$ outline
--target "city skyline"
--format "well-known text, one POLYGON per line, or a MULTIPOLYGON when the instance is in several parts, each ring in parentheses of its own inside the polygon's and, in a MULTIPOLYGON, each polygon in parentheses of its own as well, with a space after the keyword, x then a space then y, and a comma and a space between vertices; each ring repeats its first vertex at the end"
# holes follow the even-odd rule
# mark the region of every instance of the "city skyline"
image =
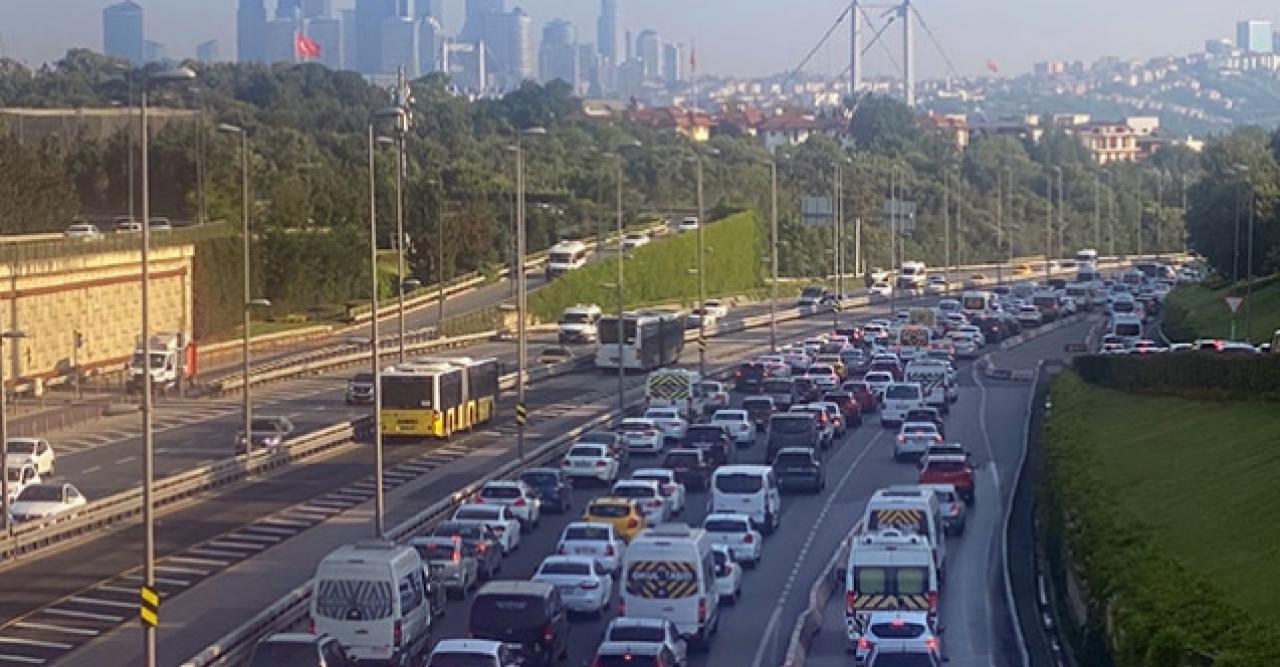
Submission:
MULTIPOLYGON (((1014 0, 975 0, 962 7, 916 2, 923 18, 961 75, 982 74, 990 60, 1004 73, 1021 73, 1040 60, 1089 60, 1108 55, 1131 59, 1200 51, 1206 39, 1234 38, 1238 20, 1257 18, 1280 24, 1280 12, 1273 3, 1251 0, 1205 6, 1168 7, 1156 0, 1130 0, 1117 8, 1100 0, 1085 0, 1070 7, 1047 6, 1030 9, 1014 0), (1101 25, 1090 19, 1092 6, 1106 10, 1109 21, 1101 25), (997 25, 986 25, 979 16, 997 13, 1008 18, 997 25), (1099 48, 1100 44, 1127 44, 1128 52, 1099 48), (1153 16, 1159 16, 1160 26, 1152 26, 1153 16)), ((734 14, 673 0, 621 1, 621 30, 635 35, 652 28, 667 41, 687 44, 698 41, 698 73, 755 77, 790 71, 838 16, 842 1, 796 0, 787 7, 788 22, 777 24, 775 3, 764 0, 737 0, 734 14), (771 43, 777 48, 759 48, 762 43, 771 43)), ((81 47, 103 51, 102 12, 114 0, 6 0, 0 8, 0 54, 34 66, 59 59, 68 48, 81 47)), ((194 57, 197 45, 216 38, 223 58, 230 59, 236 51, 236 0, 190 3, 183 0, 152 0, 141 2, 146 12, 146 39, 165 45, 169 58, 194 57)), ((573 24, 582 43, 597 42, 598 0, 529 0, 507 2, 507 8, 521 7, 533 20, 531 32, 537 39, 546 23, 560 18, 573 24)), ((812 72, 835 75, 847 63, 847 37, 834 36, 805 69, 812 72)), ((950 74, 944 60, 924 30, 917 30, 918 73, 921 78, 936 78, 950 74)), ((884 44, 870 47, 865 66, 867 76, 891 75, 899 46, 893 30, 887 30, 884 44)), ((465 18, 462 0, 434 0, 443 6, 445 35, 461 32, 465 18)), ((313 4, 330 5, 334 13, 352 8, 353 0, 334 0, 313 4)), ((276 0, 265 0, 267 15, 275 16, 276 0)))

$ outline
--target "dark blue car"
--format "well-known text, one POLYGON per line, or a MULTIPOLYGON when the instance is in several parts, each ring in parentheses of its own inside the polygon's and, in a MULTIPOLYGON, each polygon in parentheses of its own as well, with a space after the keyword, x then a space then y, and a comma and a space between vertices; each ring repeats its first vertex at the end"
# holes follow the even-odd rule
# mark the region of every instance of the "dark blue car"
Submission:
POLYGON ((521 473, 520 479, 530 486, 538 495, 542 503, 542 510, 556 513, 563 513, 568 511, 572 504, 572 485, 567 475, 559 469, 546 467, 544 468, 531 468, 521 473))

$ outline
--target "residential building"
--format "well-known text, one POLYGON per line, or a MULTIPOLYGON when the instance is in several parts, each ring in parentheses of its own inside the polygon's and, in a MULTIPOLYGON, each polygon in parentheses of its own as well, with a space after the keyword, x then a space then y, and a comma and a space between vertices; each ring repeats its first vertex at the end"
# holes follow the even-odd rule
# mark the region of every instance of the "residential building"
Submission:
POLYGON ((771 153, 781 147, 794 146, 805 143, 811 136, 821 134, 826 135, 845 145, 849 144, 848 121, 844 118, 833 116, 818 117, 812 114, 789 111, 776 114, 765 119, 757 126, 756 131, 765 149, 771 153))
POLYGON ((682 44, 674 43, 668 43, 663 45, 663 79, 669 87, 674 87, 685 81, 685 63, 684 48, 682 44))
POLYGON ((663 62, 663 51, 662 40, 656 31, 647 29, 640 32, 635 43, 636 58, 642 65, 643 76, 646 80, 662 78, 664 73, 663 62))
POLYGON ((620 57, 623 53, 620 43, 622 35, 620 0, 601 0, 600 11, 597 23, 596 43, 600 54, 606 59, 609 65, 616 65, 622 62, 620 57))
POLYGON ((695 142, 704 142, 710 140, 712 120, 705 112, 674 107, 664 107, 660 108, 645 108, 635 109, 630 112, 630 121, 656 129, 664 129, 678 133, 695 142))
POLYGON ((1011 137, 1024 141, 1038 143, 1044 132, 1039 115, 1035 114, 1026 114, 1022 116, 1009 116, 992 119, 980 114, 968 118, 970 141, 982 138, 1001 136, 1011 137))
POLYGON ((382 47, 381 40, 384 22, 398 17, 399 3, 395 0, 356 0, 355 9, 355 69, 365 75, 382 73, 380 69, 382 64, 382 47))
POLYGON ((237 11, 237 61, 243 63, 264 62, 266 58, 265 44, 267 15, 264 0, 239 0, 237 11))
POLYGON ((384 20, 381 36, 382 53, 379 69, 380 73, 393 73, 403 68, 406 76, 412 80, 418 77, 421 58, 419 36, 419 23, 412 18, 400 16, 384 20))
POLYGON ((103 22, 103 50, 106 55, 125 58, 135 65, 146 63, 144 49, 144 31, 143 8, 137 3, 130 0, 107 6, 102 12, 103 22))
POLYGON ((580 58, 576 29, 567 21, 557 19, 544 23, 542 39, 539 52, 539 76, 541 81, 546 82, 560 80, 570 84, 576 94, 582 86, 582 64, 580 58))
MULTIPOLYGON (((465 9, 465 21, 458 39, 463 42, 477 42, 485 39, 486 21, 489 15, 506 13, 504 0, 466 0, 465 9)), ((491 43, 490 48, 494 47, 491 43)))
POLYGON ((419 72, 421 76, 432 72, 445 71, 443 52, 446 39, 437 17, 426 15, 419 20, 419 72))
POLYGON ((196 58, 199 62, 206 63, 212 63, 221 61, 220 49, 218 40, 208 40, 197 45, 196 50, 196 58))
POLYGON ((1075 128, 1074 132, 1089 151, 1097 164, 1104 165, 1116 162, 1136 162, 1139 158, 1139 151, 1137 143, 1138 133, 1124 122, 1093 122, 1075 128))
POLYGON ((332 69, 341 69, 344 65, 344 51, 347 46, 344 41, 344 27, 340 19, 329 17, 320 17, 305 20, 305 34, 320 48, 320 55, 312 60, 332 69))
POLYGON ((1239 49, 1249 53, 1275 53, 1273 37, 1272 23, 1266 20, 1256 19, 1249 19, 1237 22, 1237 33, 1236 44, 1239 49))
POLYGON ((309 20, 323 18, 330 18, 333 16, 332 7, 332 0, 301 0, 301 6, 302 17, 309 20))
POLYGON ((969 130, 967 118, 962 114, 945 114, 934 112, 927 112, 917 116, 917 121, 920 126, 938 132, 947 138, 956 151, 962 151, 966 149, 969 143, 969 130))

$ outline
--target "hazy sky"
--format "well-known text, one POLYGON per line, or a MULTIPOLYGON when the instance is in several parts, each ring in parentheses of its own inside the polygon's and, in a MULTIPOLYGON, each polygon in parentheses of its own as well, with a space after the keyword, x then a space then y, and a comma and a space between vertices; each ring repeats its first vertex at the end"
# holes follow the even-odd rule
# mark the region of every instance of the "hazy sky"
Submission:
MULTIPOLYGON (((944 0, 915 0, 915 5, 957 69, 963 74, 981 73, 988 58, 998 63, 1004 73, 1023 72, 1035 61, 1050 59, 1089 60, 1102 56, 1144 57, 1201 50, 1205 37, 1234 37, 1234 23, 1238 18, 1257 17, 1280 21, 1280 5, 1274 0, 944 0)), ((755 76, 792 69, 836 19, 847 0, 624 0, 624 25, 634 31, 653 27, 670 41, 697 41, 699 69, 704 72, 755 76)), ((111 0, 0 0, 0 54, 34 64, 58 59, 70 45, 102 49, 101 11, 111 0)), ((193 56, 195 45, 212 37, 219 40, 223 58, 234 58, 234 0, 139 0, 145 9, 147 38, 166 44, 171 57, 193 56)), ((542 21, 563 16, 577 25, 581 41, 594 41, 598 0, 508 0, 508 6, 519 5, 534 17, 538 33, 542 21)), ((848 31, 844 28, 813 61, 809 69, 834 74, 847 64, 848 31)), ((924 29, 917 28, 918 74, 923 77, 945 75, 945 64, 924 29)), ((461 26, 464 0, 445 0, 445 28, 452 33, 461 26)), ((868 55, 868 75, 889 70, 885 49, 875 45, 868 55)), ((900 33, 896 28, 884 33, 894 61, 900 60, 900 33)), ((333 0, 336 8, 349 8, 355 0, 333 0)), ((266 0, 270 12, 275 0, 266 0)))

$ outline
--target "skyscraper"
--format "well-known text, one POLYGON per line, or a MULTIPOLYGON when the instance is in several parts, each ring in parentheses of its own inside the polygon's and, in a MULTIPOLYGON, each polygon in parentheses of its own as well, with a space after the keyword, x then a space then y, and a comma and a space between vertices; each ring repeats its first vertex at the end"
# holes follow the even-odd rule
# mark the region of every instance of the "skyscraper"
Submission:
POLYGON ((237 11, 237 61, 242 63, 257 62, 264 62, 266 53, 265 48, 267 14, 265 7, 264 0, 239 0, 237 11))
POLYGON ((535 55, 532 31, 532 19, 518 7, 509 12, 487 14, 484 20, 484 28, 480 41, 484 43, 486 48, 486 58, 490 68, 501 77, 500 86, 505 89, 514 89, 522 81, 535 78, 535 55))
POLYGON ((621 21, 620 0, 601 0, 601 8, 597 23, 597 35, 596 39, 599 52, 604 57, 612 64, 618 64, 623 53, 620 47, 620 38, 622 34, 621 21))
POLYGON ((343 68, 344 56, 343 25, 339 19, 331 17, 318 17, 305 21, 305 34, 320 47, 320 56, 313 60, 334 70, 343 68))
POLYGON ((685 76, 684 61, 684 48, 682 44, 672 43, 666 43, 663 48, 663 78, 668 86, 674 86, 684 80, 685 76))
POLYGON ((419 23, 412 18, 397 16, 384 21, 381 40, 382 49, 380 71, 384 73, 393 73, 402 67, 408 79, 416 79, 419 75, 420 54, 419 31, 419 23))
POLYGON ((504 13, 505 9, 504 0, 466 0, 465 13, 465 21, 459 36, 459 40, 465 42, 477 42, 484 38, 486 19, 489 15, 504 13))
POLYGON ((339 12, 341 25, 343 50, 342 55, 342 68, 346 70, 356 70, 356 62, 357 22, 354 10, 344 9, 339 12))
POLYGON ((443 61, 442 55, 445 39, 440 23, 435 17, 429 15, 419 19, 419 72, 421 76, 433 72, 440 71, 446 66, 443 61))
POLYGON ((544 24, 539 55, 539 75, 542 82, 560 80, 570 84, 576 94, 580 90, 582 78, 576 28, 567 21, 556 19, 544 24))
POLYGON ((442 30, 444 25, 443 0, 416 0, 413 17, 420 20, 427 17, 434 18, 442 30))
POLYGON ((281 19, 272 19, 267 21, 265 29, 265 62, 272 63, 286 62, 290 63, 299 61, 296 51, 295 41, 298 25, 291 17, 281 19))
POLYGON ((1257 19, 1250 19, 1237 22, 1237 48, 1249 53, 1274 53, 1274 46, 1272 38, 1272 25, 1270 21, 1257 19))
POLYGON ((649 79, 660 78, 664 75, 663 58, 663 48, 661 39, 656 31, 647 29, 642 31, 636 39, 636 60, 642 63, 643 78, 649 79))
POLYGON ((298 14, 302 12, 302 7, 301 0, 277 0, 275 18, 280 19, 293 19, 298 14))
POLYGON ((125 58, 136 66, 145 63, 144 44, 143 7, 131 0, 124 1, 107 7, 103 11, 103 35, 104 53, 110 56, 125 58))
POLYGON ((355 69, 363 74, 380 74, 382 61, 382 45, 381 40, 384 21, 398 16, 399 4, 397 0, 357 0, 355 7, 356 29, 355 52, 356 50, 355 69))
POLYGON ((199 62, 208 63, 219 62, 221 59, 219 44, 218 40, 214 39, 200 43, 196 48, 196 58, 199 62))
POLYGON ((301 6, 303 18, 308 19, 327 18, 332 17, 332 0, 302 0, 301 6))

